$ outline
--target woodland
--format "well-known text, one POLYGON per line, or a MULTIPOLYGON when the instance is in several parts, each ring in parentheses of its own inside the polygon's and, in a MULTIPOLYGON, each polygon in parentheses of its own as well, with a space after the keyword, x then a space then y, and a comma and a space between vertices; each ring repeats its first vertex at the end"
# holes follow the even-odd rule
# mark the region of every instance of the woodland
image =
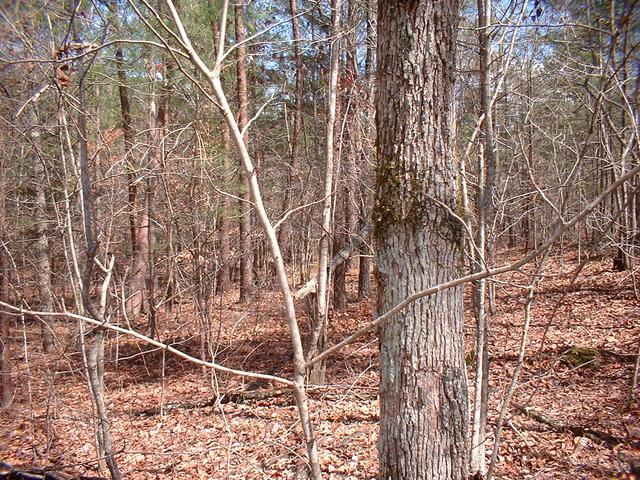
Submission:
POLYGON ((0 2, 0 479, 413 479, 640 479, 640 233, 640 0, 10 0, 0 2))

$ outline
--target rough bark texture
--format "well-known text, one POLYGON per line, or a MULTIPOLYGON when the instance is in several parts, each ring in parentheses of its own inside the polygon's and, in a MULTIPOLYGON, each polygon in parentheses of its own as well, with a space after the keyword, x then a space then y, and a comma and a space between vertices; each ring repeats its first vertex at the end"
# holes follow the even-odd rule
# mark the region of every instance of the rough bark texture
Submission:
MULTIPOLYGON (((435 2, 425 0, 397 1, 379 1, 378 16, 378 94, 377 102, 378 158, 376 200, 374 212, 379 292, 378 310, 382 314, 414 292, 458 278, 462 262, 462 226, 439 204, 444 204, 455 211, 457 202, 456 166, 453 157, 453 79, 455 34, 458 18, 458 2, 454 0, 435 2)), ((381 326, 380 440, 379 451, 381 479, 466 479, 467 455, 468 396, 463 343, 463 289, 456 287, 419 300, 381 326)))

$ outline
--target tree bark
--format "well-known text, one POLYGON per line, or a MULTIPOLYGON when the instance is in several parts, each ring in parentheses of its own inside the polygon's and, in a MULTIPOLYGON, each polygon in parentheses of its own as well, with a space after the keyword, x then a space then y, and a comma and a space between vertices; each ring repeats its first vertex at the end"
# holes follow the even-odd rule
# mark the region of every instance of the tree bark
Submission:
MULTIPOLYGON (((378 95, 377 100, 378 160, 374 217, 377 249, 378 313, 383 314, 416 291, 457 278, 462 273, 463 227, 441 204, 458 211, 456 165, 453 156, 453 93, 456 29, 458 21, 458 1, 433 2, 424 0, 395 1, 380 0, 378 10, 378 95)), ((458 286, 417 301, 381 325, 380 334, 380 437, 379 444, 380 478, 415 480, 438 479, 466 480, 467 456, 468 397, 463 341, 463 290, 458 286)))
MULTIPOLYGON (((479 149, 478 188, 477 203, 476 256, 473 268, 474 272, 479 272, 487 268, 489 248, 488 229, 492 215, 492 199, 495 176, 496 153, 494 139, 490 84, 490 53, 491 41, 489 27, 491 20, 491 0, 478 0, 479 73, 481 114, 484 118, 483 123, 483 142, 479 149)), ((489 368, 489 319, 487 313, 487 279, 480 279, 474 283, 476 325, 475 386, 471 446, 471 474, 483 479, 486 472, 486 428, 488 408, 489 368)))
MULTIPOLYGON (((370 145, 374 145, 375 127, 375 67, 376 33, 376 0, 367 0, 367 40, 365 61, 366 81, 366 117, 365 137, 366 145, 363 141, 362 164, 366 163, 368 157, 372 157, 371 164, 376 153, 370 145)), ((358 302, 368 297, 371 289, 371 268, 372 260, 368 243, 363 241, 363 245, 360 249, 358 284, 358 302)), ((370 172, 368 171, 361 177, 360 194, 361 209, 360 214, 360 225, 364 224, 366 218, 370 218, 370 172)))
MULTIPOLYGON (((41 309, 48 312, 53 311, 53 294, 52 275, 49 254, 48 225, 49 221, 47 213, 46 186, 46 171, 44 160, 41 155, 41 133, 36 113, 33 109, 30 109, 30 119, 29 134, 34 152, 33 174, 34 188, 36 192, 35 205, 35 222, 37 266, 39 292, 41 309)), ((41 338, 44 353, 52 353, 55 349, 54 337, 52 331, 51 319, 41 316, 41 338)))
MULTIPOLYGON (((11 400, 12 395, 11 372, 9 345, 9 324, 11 317, 0 310, 0 408, 8 405, 11 400)), ((5 155, 0 155, 0 301, 8 303, 8 267, 4 249, 6 244, 5 233, 5 168, 5 155)), ((4 148, 4 138, 0 138, 0 146, 4 148)))
MULTIPOLYGON (((243 185, 241 195, 242 199, 240 203, 241 218, 240 225, 241 248, 240 273, 241 284, 240 289, 240 303, 247 303, 251 301, 254 293, 253 254, 251 231, 251 198, 249 180, 243 173, 243 185)), ((238 125, 240 130, 244 130, 248 122, 248 103, 247 80, 246 49, 245 45, 240 43, 245 40, 244 17, 244 0, 235 5, 235 24, 237 68, 238 125)), ((244 137, 246 143, 247 135, 245 131, 244 137)))
MULTIPOLYGON (((221 200, 221 209, 218 220, 219 224, 218 232, 219 246, 219 256, 217 280, 217 292, 228 292, 232 289, 231 266, 232 259, 230 238, 231 234, 231 224, 230 217, 232 210, 230 199, 227 195, 222 195, 221 200)), ((231 174, 232 170, 230 158, 230 137, 229 128, 223 119, 221 128, 222 132, 223 152, 222 177, 224 186, 231 184, 231 174)), ((207 0, 211 14, 210 23, 211 29, 213 36, 215 48, 219 48, 220 36, 220 32, 214 16, 215 9, 214 0, 207 0)))
MULTIPOLYGON (((141 313, 144 305, 146 294, 146 282, 149 250, 148 241, 148 227, 149 223, 148 214, 144 199, 140 199, 138 185, 140 180, 136 172, 140 165, 134 154, 135 141, 136 133, 132 121, 128 81, 122 47, 118 45, 115 51, 115 61, 118 80, 118 89, 125 151, 124 160, 127 171, 128 211, 131 247, 131 275, 128 286, 128 294, 125 306, 129 320, 133 321, 137 320, 141 313)), ((110 6, 112 15, 116 22, 118 17, 117 1, 113 0, 110 6)))
MULTIPOLYGON (((222 195, 221 202, 222 210, 220 214, 218 235, 220 244, 219 249, 219 254, 218 289, 219 292, 227 292, 231 290, 231 246, 230 242, 231 228, 231 224, 229 217, 231 210, 231 203, 227 195, 222 195)), ((227 125, 223 123, 222 128, 223 152, 223 177, 225 185, 229 184, 229 180, 231 168, 230 161, 230 140, 229 129, 227 125)))
MULTIPOLYGON (((311 358, 325 349, 326 339, 329 279, 328 278, 328 269, 331 235, 331 225, 333 193, 334 147, 339 61, 340 43, 337 38, 340 30, 341 10, 342 0, 333 0, 332 5, 333 12, 331 33, 333 38, 331 45, 327 111, 327 123, 325 141, 325 161, 324 196, 318 264, 317 287, 317 311, 312 330, 307 353, 307 359, 311 358)), ((309 381, 313 383, 323 383, 325 379, 325 362, 319 362, 313 366, 309 373, 309 381)))
MULTIPOLYGON (((295 65, 295 100, 293 130, 291 134, 290 145, 290 156, 289 169, 283 207, 283 213, 286 214, 293 205, 293 194, 299 190, 294 187, 299 172, 298 171, 300 152, 302 141, 302 113, 303 91, 303 66, 301 50, 301 41, 300 22, 298 15, 297 0, 290 0, 290 7, 294 61, 295 65)), ((291 259, 294 247, 291 241, 293 219, 289 217, 289 220, 282 225, 278 233, 278 241, 283 251, 285 261, 291 259)))

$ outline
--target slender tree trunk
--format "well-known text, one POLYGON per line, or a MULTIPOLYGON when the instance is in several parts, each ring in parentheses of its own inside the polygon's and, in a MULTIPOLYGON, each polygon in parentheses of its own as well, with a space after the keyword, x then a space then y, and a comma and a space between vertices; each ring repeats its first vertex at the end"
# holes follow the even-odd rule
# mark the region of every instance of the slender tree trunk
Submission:
MULTIPOLYGON (((115 52, 116 67, 118 79, 118 88, 125 152, 124 160, 127 171, 128 209, 131 249, 131 274, 128 286, 128 294, 125 306, 129 320, 136 321, 142 312, 146 296, 146 283, 148 260, 148 215, 144 198, 140 199, 138 186, 140 182, 139 176, 136 172, 140 167, 139 162, 134 153, 136 135, 132 121, 128 80, 123 55, 122 47, 118 45, 115 52)), ((112 15, 116 23, 118 18, 117 1, 113 0, 110 6, 112 15)))
MULTIPOLYGON (((340 61, 340 43, 337 38, 340 31, 340 23, 342 0, 334 0, 332 4, 333 10, 331 32, 333 39, 331 46, 329 78, 329 90, 327 110, 327 126, 325 138, 324 198, 322 209, 322 220, 318 258, 317 310, 307 352, 307 358, 312 358, 325 349, 327 333, 327 315, 329 280, 328 274, 330 245, 331 241, 331 215, 333 203, 333 176, 335 149, 335 136, 336 110, 338 86, 338 69, 340 61)), ((324 383, 325 377, 325 362, 319 362, 313 366, 309 374, 309 382, 314 383, 324 383)))
MULTIPOLYGON (((358 93, 357 41, 356 36, 357 29, 356 4, 355 0, 350 0, 348 6, 347 46, 346 67, 344 71, 343 92, 343 122, 340 122, 340 129, 345 125, 344 132, 338 133, 338 145, 347 145, 343 171, 341 182, 341 199, 342 211, 340 215, 334 215, 335 218, 341 218, 341 224, 334 226, 334 238, 333 255, 339 252, 349 240, 351 234, 355 233, 357 228, 356 193, 357 163, 356 158, 360 151, 359 110, 360 103, 358 93)), ((342 311, 346 309, 348 301, 346 289, 346 274, 354 263, 353 256, 333 271, 334 288, 333 295, 333 305, 335 310, 342 311)), ((338 147, 339 153, 343 149, 338 147)), ((339 200, 336 194, 336 202, 339 200)))
MULTIPOLYGON (((41 152, 41 133, 36 113, 30 108, 30 119, 29 134, 35 153, 33 167, 33 174, 34 188, 36 192, 35 204, 36 242, 37 268, 41 310, 48 312, 53 311, 53 294, 52 275, 49 254, 48 228, 49 220, 47 212, 46 188, 46 169, 41 152)), ((51 319, 43 316, 40 322, 42 347, 45 353, 50 353, 55 350, 55 346, 51 319)))
MULTIPOLYGON (((536 226, 536 198, 535 189, 528 178, 526 182, 528 189, 525 203, 524 226, 524 230, 526 250, 529 251, 535 248, 537 243, 536 226)), ((527 156, 528 168, 533 168, 534 161, 533 156, 533 125, 530 121, 526 127, 527 143, 527 156)), ((527 97, 528 115, 532 115, 533 101, 532 66, 530 61, 527 67, 527 97)))
MULTIPOLYGON (((339 38, 342 0, 333 0, 332 5, 333 12, 331 33, 333 38, 331 43, 330 66, 328 88, 328 109, 325 142, 325 160, 324 195, 319 252, 317 283, 317 312, 312 329, 307 355, 308 359, 323 351, 326 345, 328 296, 328 268, 330 251, 333 190, 333 180, 335 145, 335 130, 339 61, 340 45, 339 38)), ((323 383, 325 379, 325 361, 314 364, 309 374, 309 381, 313 383, 323 383)))
MULTIPOLYGON (((291 132, 290 149, 290 158, 288 175, 283 208, 283 214, 292 208, 294 193, 297 193, 295 186, 298 175, 298 169, 302 139, 302 113, 303 91, 303 75, 304 75, 301 51, 301 43, 300 22, 298 15, 297 0, 290 0, 290 7, 293 49, 295 68, 295 98, 293 131, 291 132)), ((290 260, 293 255, 294 246, 291 241, 291 237, 294 231, 292 227, 295 223, 291 217, 280 228, 278 235, 278 241, 282 249, 285 256, 285 260, 290 260)))
MULTIPOLYGON (((240 262, 240 278, 241 282, 240 291, 240 303, 247 303, 252 300, 254 292, 253 257, 251 230, 251 198, 248 178, 243 174, 242 200, 240 204, 241 217, 240 226, 241 248, 242 254, 240 262)), ((237 66, 238 125, 242 132, 248 122, 248 99, 246 53, 246 48, 244 44, 238 45, 245 40, 244 19, 244 0, 242 0, 235 5, 235 23, 237 66)), ((244 138, 247 142, 247 134, 245 133, 244 138)))
MULTIPOLYGON (((441 204, 457 211, 457 168, 453 155, 453 90, 458 2, 454 0, 435 2, 428 0, 380 0, 378 11, 378 95, 377 100, 378 162, 374 219, 377 248, 378 313, 382 314, 416 291, 456 278, 461 275, 464 228, 441 204)), ((456 287, 416 301, 380 326, 380 435, 379 444, 380 478, 398 480, 438 479, 462 480, 467 478, 467 443, 468 399, 463 340, 463 288, 456 287)))
MULTIPOLYGON (((230 243, 231 227, 231 223, 229 217, 231 210, 231 203, 226 195, 222 195, 221 204, 222 207, 219 220, 219 228, 218 235, 220 244, 219 249, 219 256, 220 262, 218 276, 218 291, 223 292, 229 292, 231 289, 231 247, 230 243)), ((231 170, 230 153, 230 138, 228 126, 223 123, 222 128, 223 152, 223 176, 225 185, 229 184, 229 179, 231 170)))
MULTIPOLYGON (((93 193, 89 164, 87 116, 86 85, 87 70, 82 57, 77 63, 79 83, 78 88, 78 111, 79 157, 83 222, 86 245, 86 265, 83 273, 82 284, 83 306, 90 316, 96 320, 105 321, 104 316, 96 308, 91 297, 93 276, 93 269, 99 246, 97 240, 93 193)), ((97 415, 96 422, 99 458, 106 463, 113 480, 121 480, 121 476, 114 456, 107 410, 104 398, 104 344, 105 330, 99 327, 94 335, 92 347, 87 354, 87 371, 93 400, 97 415)), ((82 43, 78 30, 76 22, 71 25, 74 42, 82 43)), ((72 2, 67 9, 72 12, 75 6, 72 2)))
MULTIPOLYGON (((479 272, 487 268, 488 246, 488 225, 491 221, 493 188, 495 179, 495 152, 490 84, 490 52, 491 42, 489 30, 491 19, 491 0, 478 0, 479 70, 481 105, 481 113, 484 117, 483 126, 483 144, 479 150, 478 189, 478 218, 475 244, 477 248, 474 271, 479 272)), ((487 279, 481 279, 474 283, 476 327, 476 356, 474 403, 471 445, 471 474, 481 479, 486 474, 486 427, 488 407, 489 367, 489 319, 487 315, 487 279)))
MULTIPOLYGON (((362 165, 367 164, 367 157, 375 158, 375 153, 369 145, 374 145, 375 127, 375 61, 376 39, 376 0, 367 0, 367 41, 365 61, 366 81, 367 88, 366 95, 366 113, 365 118, 366 124, 365 133, 366 147, 363 142, 362 165)), ((360 249, 358 285, 358 300, 360 301, 368 297, 371 287, 371 269, 372 259, 370 255, 370 251, 365 242, 360 249)), ((361 175, 360 200, 361 204, 360 219, 360 227, 363 227, 370 215, 370 205, 369 180, 370 174, 367 170, 366 174, 361 175)))
MULTIPOLYGON (((347 307, 346 274, 348 267, 348 261, 339 264, 333 271, 333 297, 332 302, 334 311, 345 311, 347 307)), ((348 234, 344 228, 340 228, 334 233, 333 240, 332 256, 334 256, 340 252, 344 247, 349 238, 348 234)))
MULTIPOLYGON (((333 147, 333 171, 332 176, 334 189, 332 189, 331 221, 330 222, 331 236, 329 244, 328 261, 328 270, 325 289, 327 301, 331 298, 333 308, 338 311, 346 309, 346 272, 347 266, 344 262, 332 269, 329 261, 343 248, 348 236, 346 229, 346 200, 347 192, 345 175, 341 164, 342 156, 342 144, 346 139, 341 133, 343 122, 348 114, 346 98, 340 98, 340 92, 338 88, 336 102, 333 147), (333 289, 330 288, 333 283, 333 289)), ((325 348, 328 318, 323 331, 325 337, 318 346, 320 353, 325 348)), ((320 316, 320 310, 316 316, 320 316)))
MULTIPOLYGON (((130 110, 130 105, 126 71, 123 62, 123 55, 122 48, 118 46, 115 53, 117 74, 119 83, 118 88, 122 121, 125 152, 124 161, 127 171, 128 207, 131 248, 134 256, 137 249, 138 229, 136 212, 137 196, 137 185, 136 176, 134 172, 135 167, 134 163, 133 152, 135 137, 130 110)), ((116 7, 116 0, 113 0, 112 7, 114 14, 117 14, 116 7)))
MULTIPOLYGON (((12 397, 11 371, 9 343, 9 324, 11 317, 0 310, 0 408, 8 405, 12 397)), ((5 233, 6 208, 5 203, 5 155, 0 153, 0 302, 9 303, 8 292, 8 274, 9 270, 5 253, 6 244, 5 233)), ((4 135, 0 139, 0 147, 4 153, 4 135)))
MULTIPOLYGON (((228 196, 222 194, 221 199, 221 209, 218 221, 219 256, 219 260, 217 280, 217 288, 218 292, 228 292, 232 289, 231 264, 232 259, 231 248, 231 224, 230 217, 232 210, 231 202, 228 196)), ((231 175, 232 169, 230 155, 230 135, 228 126, 223 120, 221 128, 223 147, 223 161, 222 170, 223 184, 228 186, 231 182, 231 175)), ((216 49, 218 48, 220 39, 219 37, 220 33, 214 16, 215 6, 213 0, 207 0, 211 15, 210 23, 216 49)))
POLYGON ((146 204, 148 228, 147 227, 148 245, 146 288, 147 308, 149 317, 148 322, 148 329, 152 337, 157 336, 158 332, 155 291, 157 280, 157 273, 155 269, 155 261, 157 238, 157 229, 152 227, 157 224, 157 203, 158 179, 164 167, 165 142, 169 121, 169 109, 171 89, 171 80, 173 67, 168 55, 164 55, 162 66, 159 70, 162 76, 162 83, 160 88, 159 101, 156 115, 151 117, 152 139, 152 153, 150 157, 150 172, 146 180, 146 204))

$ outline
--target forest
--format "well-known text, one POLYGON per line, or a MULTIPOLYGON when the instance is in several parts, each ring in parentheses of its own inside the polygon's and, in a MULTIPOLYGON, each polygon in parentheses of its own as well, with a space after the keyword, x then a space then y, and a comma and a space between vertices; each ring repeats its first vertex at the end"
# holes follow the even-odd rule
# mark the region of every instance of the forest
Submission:
POLYGON ((640 93, 640 0, 5 0, 0 3, 0 479, 342 479, 347 480, 640 479, 640 93))

